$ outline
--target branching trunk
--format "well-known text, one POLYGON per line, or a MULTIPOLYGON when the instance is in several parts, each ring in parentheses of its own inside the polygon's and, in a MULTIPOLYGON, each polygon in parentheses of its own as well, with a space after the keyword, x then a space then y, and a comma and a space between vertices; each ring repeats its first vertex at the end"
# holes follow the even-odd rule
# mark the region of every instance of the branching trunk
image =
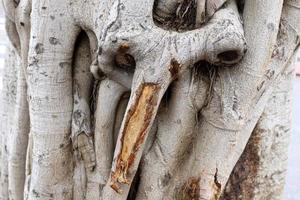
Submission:
POLYGON ((288 139, 290 128, 290 109, 292 70, 292 58, 299 45, 300 29, 300 1, 288 0, 241 1, 229 0, 143 0, 138 3, 131 0, 75 0, 61 1, 22 0, 18 1, 3 0, 7 20, 6 27, 13 50, 6 64, 4 82, 4 90, 1 96, 1 182, 0 199, 118 200, 135 199, 139 200, 154 199, 279 199, 284 184, 288 139))

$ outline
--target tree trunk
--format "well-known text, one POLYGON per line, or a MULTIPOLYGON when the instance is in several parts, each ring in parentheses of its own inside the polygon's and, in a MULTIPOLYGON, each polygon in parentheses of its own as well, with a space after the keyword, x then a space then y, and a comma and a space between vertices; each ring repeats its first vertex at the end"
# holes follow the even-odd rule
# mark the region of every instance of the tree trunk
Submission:
POLYGON ((272 94, 269 98, 268 102, 251 136, 243 153, 235 167, 227 184, 223 199, 282 199, 283 190, 284 186, 287 167, 289 137, 291 132, 291 120, 292 86, 294 74, 294 63, 288 63, 289 67, 282 73, 274 85, 274 89, 272 94))
POLYGON ((239 1, 231 0, 144 0, 140 2, 129 0, 55 0, 49 1, 35 0, 3 1, 7 21, 6 25, 11 45, 4 73, 4 87, 1 96, 1 114, 0 199, 110 200, 183 199, 280 199, 284 185, 290 127, 291 96, 293 73, 293 57, 300 43, 300 0, 288 0, 239 1))

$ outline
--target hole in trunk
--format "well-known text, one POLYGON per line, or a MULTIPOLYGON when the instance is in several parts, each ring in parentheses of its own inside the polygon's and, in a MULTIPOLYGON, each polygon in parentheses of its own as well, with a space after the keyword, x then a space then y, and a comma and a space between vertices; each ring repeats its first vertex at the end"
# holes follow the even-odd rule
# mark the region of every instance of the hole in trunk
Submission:
POLYGON ((239 59, 239 57, 240 57, 238 52, 234 50, 229 50, 231 51, 226 51, 219 54, 217 56, 221 61, 222 62, 226 63, 230 63, 235 61, 239 59))
POLYGON ((130 73, 133 73, 136 67, 136 62, 134 57, 128 52, 129 50, 129 46, 125 45, 121 45, 116 53, 115 58, 114 56, 114 61, 115 65, 121 69, 126 71, 130 73))
POLYGON ((115 57, 115 62, 116 66, 120 68, 129 72, 134 72, 136 66, 136 62, 133 56, 127 53, 117 53, 117 55, 115 57))

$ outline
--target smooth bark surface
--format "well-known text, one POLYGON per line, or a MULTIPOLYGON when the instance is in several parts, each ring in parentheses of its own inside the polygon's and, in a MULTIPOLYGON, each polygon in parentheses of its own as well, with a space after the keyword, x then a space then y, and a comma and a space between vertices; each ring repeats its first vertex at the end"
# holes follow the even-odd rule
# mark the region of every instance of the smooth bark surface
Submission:
POLYGON ((284 185, 290 118, 291 81, 293 77, 292 59, 300 43, 299 11, 300 0, 265 0, 261 1, 209 0, 186 1, 168 0, 143 0, 139 2, 128 0, 53 0, 49 1, 35 0, 3 1, 7 19, 6 27, 12 47, 5 67, 4 90, 1 96, 1 152, 0 199, 29 199, 89 200, 164 199, 279 199, 284 185))

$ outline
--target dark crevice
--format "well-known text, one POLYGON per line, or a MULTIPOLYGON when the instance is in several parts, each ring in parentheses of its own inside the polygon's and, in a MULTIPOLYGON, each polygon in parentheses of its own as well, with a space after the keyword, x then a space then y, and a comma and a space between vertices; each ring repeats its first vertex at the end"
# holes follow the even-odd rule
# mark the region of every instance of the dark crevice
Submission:
POLYGON ((177 7, 174 12, 167 16, 161 16, 156 12, 157 8, 158 0, 156 0, 154 4, 153 11, 153 19, 156 25, 164 29, 170 30, 169 29, 181 32, 182 31, 190 30, 195 28, 196 16, 196 8, 197 4, 196 0, 184 0, 178 3, 177 7))
MULTIPOLYGON (((77 37, 76 40, 74 47, 74 50, 72 64, 72 77, 74 77, 75 71, 76 70, 75 63, 76 56, 75 56, 77 52, 79 47, 84 43, 87 42, 89 46, 89 49, 91 49, 89 39, 87 34, 85 31, 81 31, 77 37)), ((96 107, 98 86, 99 81, 93 81, 92 85, 90 101, 89 102, 91 114, 91 127, 93 130, 94 124, 94 112, 96 107)), ((86 73, 90 73, 90 67, 92 60, 90 60, 90 62, 89 66, 86 66, 86 73)), ((88 54, 90 55, 85 55, 91 59, 91 53, 88 54)), ((61 66, 64 63, 60 63, 61 66)), ((73 90, 75 89, 73 85, 73 90)), ((83 54, 82 56, 84 56, 83 54)), ((91 76, 92 78, 92 75, 91 76)))
POLYGON ((137 171, 137 173, 136 173, 131 185, 130 190, 128 195, 127 200, 134 200, 136 199, 137 191, 138 193, 138 188, 140 184, 140 176, 141 172, 140 168, 142 167, 139 167, 137 171))
POLYGON ((240 13, 243 13, 244 8, 245 0, 239 0, 238 2, 237 0, 238 9, 240 13))
MULTIPOLYGON (((213 95, 212 95, 214 84, 218 76, 218 73, 219 67, 208 62, 204 60, 201 60, 194 64, 193 75, 197 77, 194 78, 199 79, 199 78, 203 79, 207 84, 208 82, 209 87, 207 91, 206 98, 202 108, 204 108, 209 104, 211 100, 213 95)), ((199 115, 201 112, 200 110, 199 115)))
POLYGON ((227 51, 220 53, 217 55, 218 59, 222 60, 220 61, 225 63, 228 62, 233 62, 239 59, 240 55, 239 57, 238 51, 232 50, 228 51, 227 51))
POLYGON ((20 2, 20 0, 13 0, 15 8, 17 8, 20 2))
POLYGON ((123 70, 129 73, 134 73, 136 67, 136 63, 135 59, 129 52, 129 47, 122 45, 124 46, 120 46, 120 47, 116 53, 114 59, 114 64, 122 70, 123 70))
POLYGON ((173 81, 167 89, 161 101, 161 103, 160 107, 166 108, 167 110, 168 106, 168 105, 172 96, 172 89, 174 85, 175 82, 173 81))

